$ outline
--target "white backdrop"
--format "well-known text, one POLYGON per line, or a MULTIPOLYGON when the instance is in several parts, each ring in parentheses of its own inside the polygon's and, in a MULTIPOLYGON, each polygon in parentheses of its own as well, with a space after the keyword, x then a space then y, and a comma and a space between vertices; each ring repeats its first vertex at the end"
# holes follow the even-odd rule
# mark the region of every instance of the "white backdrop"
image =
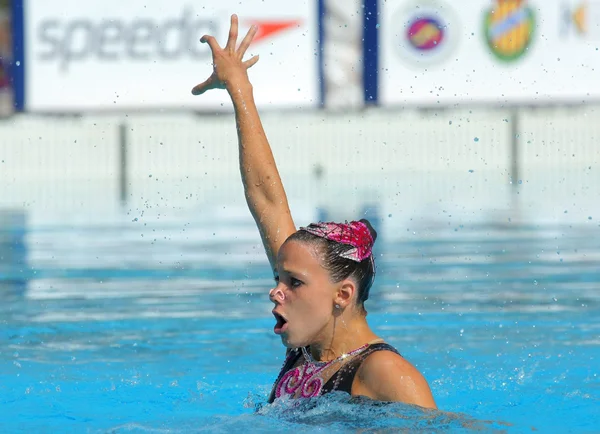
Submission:
POLYGON ((596 0, 466 0, 458 2, 431 0, 380 0, 379 9, 381 18, 379 40, 380 77, 379 100, 382 105, 426 105, 431 106, 478 103, 508 104, 577 103, 600 99, 600 1, 596 0), (517 53, 512 60, 503 58, 493 52, 503 50, 504 57, 517 53), (491 48, 486 36, 495 34, 491 48), (486 17, 492 20, 492 26, 486 26, 486 17))
POLYGON ((195 98, 189 92, 193 86, 207 78, 212 69, 209 47, 198 40, 205 32, 214 34, 222 46, 226 43, 230 14, 237 13, 240 19, 240 41, 252 23, 257 23, 262 31, 269 29, 275 30, 261 39, 259 32, 248 54, 260 54, 260 61, 250 71, 258 105, 264 107, 303 107, 319 105, 317 56, 318 38, 317 8, 314 0, 243 2, 228 0, 191 2, 183 0, 163 2, 140 0, 62 0, 49 2, 44 0, 25 0, 25 109, 29 111, 77 111, 81 110, 187 108, 218 110, 230 110, 230 104, 225 92, 214 91, 195 98))

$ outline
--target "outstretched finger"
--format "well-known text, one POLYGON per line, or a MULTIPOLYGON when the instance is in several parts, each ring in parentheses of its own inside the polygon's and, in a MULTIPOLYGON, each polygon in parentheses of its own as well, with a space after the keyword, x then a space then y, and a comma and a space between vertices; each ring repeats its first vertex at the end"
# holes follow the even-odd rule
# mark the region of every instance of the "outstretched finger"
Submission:
POLYGON ((237 15, 233 14, 231 17, 231 22, 229 34, 227 43, 226 47, 230 52, 234 52, 235 50, 238 34, 238 19, 237 15))
POLYGON ((211 75, 211 77, 209 78, 203 82, 193 87, 192 92, 193 95, 200 95, 207 91, 208 90, 214 88, 214 80, 211 75))
POLYGON ((208 43, 208 44, 211 49, 213 53, 219 49, 221 49, 220 48, 215 38, 215 37, 208 35, 204 35, 200 40, 200 42, 204 43, 208 43))
POLYGON ((252 25, 244 38, 241 43, 238 49, 239 58, 242 59, 251 43, 257 31, 257 27, 256 25, 252 25))
POLYGON ((259 55, 256 55, 244 62, 243 63, 243 64, 246 68, 247 69, 251 67, 258 62, 259 58, 259 55))

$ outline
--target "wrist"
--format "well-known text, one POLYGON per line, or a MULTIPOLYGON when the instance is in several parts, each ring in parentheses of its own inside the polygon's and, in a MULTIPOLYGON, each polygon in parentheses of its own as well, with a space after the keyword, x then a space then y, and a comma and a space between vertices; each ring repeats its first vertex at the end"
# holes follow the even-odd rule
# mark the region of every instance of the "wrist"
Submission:
POLYGON ((252 86, 250 82, 247 77, 241 76, 232 77, 225 82, 225 87, 228 92, 232 97, 236 94, 241 92, 245 92, 252 91, 252 86))
POLYGON ((229 94, 234 105, 237 103, 245 103, 253 99, 253 88, 250 82, 246 80, 245 82, 231 82, 227 83, 226 88, 229 94))

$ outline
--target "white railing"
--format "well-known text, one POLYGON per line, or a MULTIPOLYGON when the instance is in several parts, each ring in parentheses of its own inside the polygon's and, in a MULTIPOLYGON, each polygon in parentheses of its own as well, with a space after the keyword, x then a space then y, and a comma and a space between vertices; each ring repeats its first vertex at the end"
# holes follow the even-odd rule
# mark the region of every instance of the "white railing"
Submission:
MULTIPOLYGON (((472 220, 487 219, 490 215, 548 221, 600 219, 600 109, 591 106, 581 108, 501 110, 475 109, 432 112, 372 110, 345 114, 322 111, 265 113, 263 121, 293 207, 324 206, 339 218, 353 218, 365 203, 376 203, 384 215, 392 214, 399 219, 417 218, 439 220, 460 215, 472 220)), ((120 116, 88 116, 77 118, 18 116, 0 122, 0 208, 25 208, 34 220, 105 218, 131 209, 135 213, 200 213, 215 209, 233 213, 246 208, 238 170, 236 131, 232 115, 199 116, 172 113, 120 116)))

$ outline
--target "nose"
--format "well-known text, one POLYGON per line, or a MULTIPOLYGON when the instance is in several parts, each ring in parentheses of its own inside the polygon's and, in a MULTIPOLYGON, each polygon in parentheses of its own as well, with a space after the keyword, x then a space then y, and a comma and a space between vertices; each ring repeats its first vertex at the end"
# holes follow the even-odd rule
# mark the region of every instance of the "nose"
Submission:
POLYGON ((281 288, 281 285, 277 285, 276 287, 270 290, 269 295, 270 300, 275 303, 280 303, 284 301, 286 297, 285 298, 285 294, 281 288))

